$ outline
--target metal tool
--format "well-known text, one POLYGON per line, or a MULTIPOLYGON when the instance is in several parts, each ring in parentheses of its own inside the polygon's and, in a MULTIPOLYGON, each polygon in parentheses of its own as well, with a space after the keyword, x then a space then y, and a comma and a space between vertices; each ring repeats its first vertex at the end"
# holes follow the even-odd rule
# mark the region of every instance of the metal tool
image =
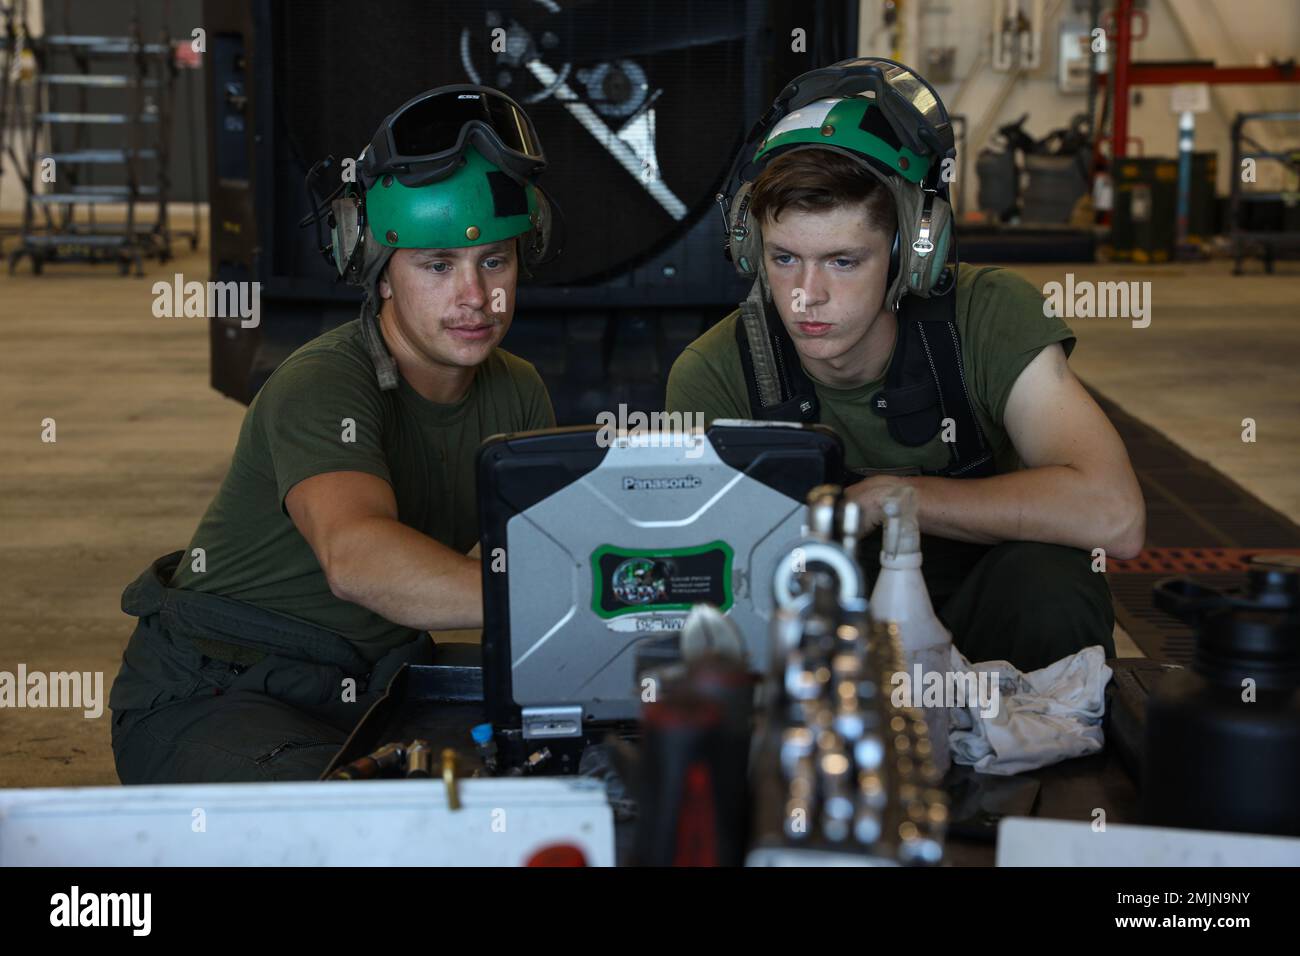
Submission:
MULTIPOLYGON (((330 775, 329 780, 359 780, 400 777, 426 779, 433 777, 435 764, 432 745, 428 741, 417 739, 408 743, 394 742, 386 744, 370 754, 357 759, 340 768, 330 775)), ((455 777, 455 750, 447 749, 442 752, 440 766, 443 777, 447 779, 449 760, 453 781, 455 777)))
POLYGON ((441 755, 442 778, 446 788, 448 808, 454 811, 461 809, 458 786, 456 760, 456 751, 451 748, 443 748, 441 755))
POLYGON ((830 588, 832 593, 825 596, 833 601, 836 596, 843 603, 866 598, 866 581, 857 557, 862 527, 860 508, 855 502, 844 500, 841 487, 832 485, 819 485, 808 493, 807 534, 778 565, 774 578, 774 597, 779 608, 790 609, 813 592, 815 582, 822 581, 823 589, 830 588), (821 580, 828 574, 831 580, 821 580))
POLYGON ((552 754, 549 748, 544 747, 532 753, 519 765, 510 769, 508 776, 523 776, 532 774, 547 763, 551 759, 552 754))
POLYGON ((406 769, 405 776, 409 778, 430 778, 433 773, 433 749, 427 741, 417 739, 407 748, 406 757, 406 769))
MULTIPOLYGON (((640 865, 728 866, 743 863, 749 835, 748 774, 752 737, 756 679, 739 653, 723 653, 717 645, 694 652, 678 673, 661 687, 658 699, 645 705, 642 723, 644 731, 634 776, 640 808, 632 856, 640 865)), ((706 611, 692 618, 711 617, 706 611)))
POLYGON ((861 537, 860 512, 836 487, 822 486, 809 493, 808 534, 776 572, 779 609, 773 620, 765 718, 756 765, 756 842, 748 860, 758 866, 795 858, 804 863, 848 857, 875 864, 930 865, 941 862, 947 810, 924 721, 914 709, 894 707, 887 690, 890 675, 902 668, 897 626, 872 622, 855 553, 861 537))
POLYGON ((743 635, 733 619, 727 617, 714 606, 706 604, 696 604, 689 613, 683 626, 680 640, 681 656, 688 661, 709 653, 730 657, 745 661, 748 655, 743 635))
POLYGON ((498 767, 498 748, 495 740, 493 726, 489 723, 484 723, 474 726, 471 730, 471 735, 484 766, 484 769, 488 775, 495 775, 498 767))
POLYGON ((354 780, 373 779, 388 776, 394 776, 398 774, 406 759, 406 748, 404 744, 395 742, 387 744, 370 754, 353 761, 335 771, 328 779, 335 780, 354 780))

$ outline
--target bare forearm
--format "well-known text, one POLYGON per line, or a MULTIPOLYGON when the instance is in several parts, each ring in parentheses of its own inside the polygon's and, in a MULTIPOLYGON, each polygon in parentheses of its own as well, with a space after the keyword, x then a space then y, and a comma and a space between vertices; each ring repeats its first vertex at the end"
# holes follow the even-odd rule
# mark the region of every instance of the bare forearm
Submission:
POLYGON ((910 478, 905 480, 917 489, 922 532, 950 539, 991 544, 1010 540, 1033 541, 1066 545, 1089 551, 1099 547, 1116 557, 1133 557, 1140 548, 1143 522, 1140 495, 1133 504, 1136 488, 1114 487, 1069 466, 1052 465, 1020 470, 984 479, 910 478))
POLYGON ((481 569, 479 561, 458 553, 423 534, 391 518, 377 517, 361 521, 338 535, 328 573, 332 589, 337 596, 367 608, 397 624, 430 630, 482 627, 481 569))

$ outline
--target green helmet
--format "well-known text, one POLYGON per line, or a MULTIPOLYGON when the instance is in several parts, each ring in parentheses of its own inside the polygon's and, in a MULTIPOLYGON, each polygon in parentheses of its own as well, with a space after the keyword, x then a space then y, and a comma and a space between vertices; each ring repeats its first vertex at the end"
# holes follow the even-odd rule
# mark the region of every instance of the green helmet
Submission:
POLYGON ((884 171, 919 186, 929 171, 935 156, 917 153, 893 139, 887 122, 873 100, 858 95, 843 98, 819 100, 792 112, 776 124, 761 143, 754 157, 754 162, 762 162, 769 153, 798 145, 829 146, 876 160, 884 171))
POLYGON ((462 166, 448 178, 425 186, 407 187, 391 174, 382 176, 365 192, 366 216, 374 241, 390 248, 455 248, 488 244, 522 235, 534 228, 539 204, 535 185, 520 185, 481 155, 473 146, 466 147, 462 166))
POLYGON ((853 157, 888 189, 894 201, 899 229, 892 258, 886 298, 892 302, 908 292, 927 295, 944 270, 951 235, 950 208, 946 202, 936 203, 924 187, 942 157, 930 151, 914 151, 895 137, 885 116, 874 100, 861 95, 815 101, 795 110, 773 126, 756 151, 754 162, 761 165, 781 153, 812 148, 830 149, 853 157))
POLYGON ((551 231, 551 205, 536 182, 546 163, 536 131, 523 109, 505 94, 487 87, 463 84, 436 88, 417 95, 386 117, 355 164, 359 182, 346 186, 341 198, 332 198, 330 219, 333 235, 329 251, 341 276, 373 295, 379 275, 396 248, 456 248, 486 244, 527 235, 521 257, 530 266, 553 254, 551 231))
MULTIPOLYGON (((521 259, 526 266, 539 263, 557 252, 552 236, 552 205, 536 182, 546 163, 533 123, 516 103, 498 90, 463 84, 431 89, 406 102, 383 121, 356 164, 359 182, 345 183, 302 222, 320 224, 327 212, 331 242, 320 249, 349 283, 363 287, 362 326, 383 389, 397 388, 396 366, 376 327, 380 310, 379 279, 395 251, 401 248, 455 248, 479 246, 522 236, 521 259)), ((333 162, 326 158, 308 173, 309 192, 319 168, 333 162)))
POLYGON ((727 252, 740 274, 755 278, 766 295, 766 275, 763 267, 761 227, 748 216, 752 187, 766 165, 784 153, 815 149, 831 150, 852 158, 886 187, 894 202, 898 225, 891 252, 885 301, 897 304, 905 294, 924 297, 949 286, 943 280, 953 230, 947 188, 955 152, 950 120, 936 90, 906 66, 890 60, 869 57, 847 60, 803 74, 786 86, 742 146, 719 197, 727 227, 727 252))
POLYGON ((364 206, 352 198, 335 202, 340 235, 334 246, 339 269, 348 280, 377 296, 377 282, 393 252, 400 248, 456 248, 482 245, 520 236, 527 237, 521 250, 526 264, 544 259, 550 245, 550 204, 536 184, 520 182, 488 160, 471 144, 463 152, 461 165, 450 176, 425 185, 407 186, 396 175, 382 174, 364 186, 364 206), (345 225, 351 210, 354 223, 363 210, 366 234, 360 248, 346 238, 345 225))
POLYGON ((400 248, 456 248, 477 246, 523 236, 522 258, 526 263, 543 259, 550 243, 549 204, 535 184, 518 182, 469 145, 464 149, 462 165, 448 177, 426 185, 406 186, 395 175, 382 174, 364 190, 364 207, 352 203, 351 208, 364 208, 366 236, 356 255, 340 258, 339 267, 350 280, 364 289, 363 332, 377 368, 382 389, 396 387, 396 369, 374 326, 381 302, 377 285, 391 256, 400 248))

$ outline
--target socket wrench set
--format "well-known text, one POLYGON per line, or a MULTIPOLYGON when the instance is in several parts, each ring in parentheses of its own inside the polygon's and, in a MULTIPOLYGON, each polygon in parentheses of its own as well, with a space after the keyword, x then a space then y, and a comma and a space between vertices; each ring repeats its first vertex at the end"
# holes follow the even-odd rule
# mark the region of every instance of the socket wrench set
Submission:
POLYGON ((774 616, 765 718, 753 772, 755 839, 746 862, 750 866, 827 864, 934 865, 942 861, 948 806, 925 720, 915 708, 894 705, 892 675, 904 668, 897 624, 872 621, 856 554, 860 533, 859 509, 835 486, 822 486, 809 495, 809 537, 793 549, 777 576, 778 608, 774 616))

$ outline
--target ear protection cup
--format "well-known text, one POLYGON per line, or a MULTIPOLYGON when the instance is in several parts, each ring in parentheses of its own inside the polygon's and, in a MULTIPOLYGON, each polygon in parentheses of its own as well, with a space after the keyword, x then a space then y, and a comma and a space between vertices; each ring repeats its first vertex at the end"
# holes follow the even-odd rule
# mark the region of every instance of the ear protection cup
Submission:
POLYGON ((898 249, 898 272, 890 286, 887 301, 896 302, 906 294, 928 297, 943 273, 952 236, 952 217, 950 203, 936 192, 909 187, 905 188, 900 184, 886 181, 894 195, 899 222, 898 249))
POLYGON ((549 200, 538 189, 537 194, 537 206, 532 217, 533 227, 521 237, 520 245, 525 264, 534 265, 543 259, 549 247, 552 230, 552 218, 549 200))
POLYGON ((761 262, 762 248, 761 231, 749 217, 752 183, 746 182, 741 186, 728 211, 727 224, 727 251, 739 274, 747 278, 752 278, 758 274, 761 262))
POLYGON ((944 271, 953 225, 952 208, 943 197, 934 193, 922 193, 917 215, 909 220, 901 220, 900 267, 907 293, 926 298, 944 271))
POLYGON ((562 250, 565 238, 563 211, 539 186, 533 186, 536 197, 536 209, 532 217, 533 227, 520 237, 520 247, 524 265, 529 268, 542 265, 555 259, 562 250))
POLYGON ((336 267, 340 275, 353 281, 359 273, 363 257, 361 248, 364 242, 365 229, 364 202, 362 197, 350 186, 341 197, 334 199, 331 203, 329 219, 331 246, 336 267))
POLYGON ((895 281, 899 274, 900 262, 900 234, 896 230, 891 248, 888 272, 887 277, 886 288, 889 289, 893 287, 895 281))
POLYGON ((939 282, 945 268, 950 245, 952 241, 953 229, 951 218, 951 206, 944 200, 939 200, 943 205, 946 214, 944 223, 935 240, 935 250, 931 258, 929 288, 933 289, 939 282))

